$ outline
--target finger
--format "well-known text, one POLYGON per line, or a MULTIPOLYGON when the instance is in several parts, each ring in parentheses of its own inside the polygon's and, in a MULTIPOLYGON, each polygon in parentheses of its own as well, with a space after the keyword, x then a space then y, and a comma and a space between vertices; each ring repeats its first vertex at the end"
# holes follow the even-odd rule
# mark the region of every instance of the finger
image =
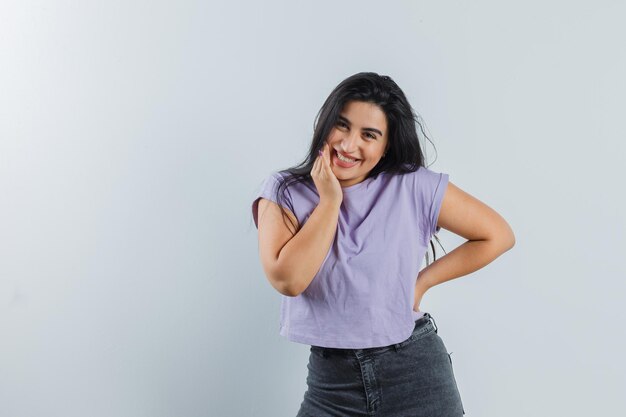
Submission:
POLYGON ((324 144, 324 165, 326 166, 330 165, 328 163, 328 156, 329 152, 328 147, 329 149, 328 142, 327 142, 325 143, 324 144))
POLYGON ((320 174, 323 179, 326 179, 327 177, 327 168, 326 163, 323 156, 321 157, 320 158, 320 169, 319 167, 320 174))
POLYGON ((330 151, 329 150, 330 147, 327 142, 324 146, 324 151, 323 160, 325 169, 329 170, 330 171, 331 170, 330 163, 330 159, 329 155, 330 151))
POLYGON ((335 175, 332 169, 330 153, 332 148, 328 144, 327 146, 327 151, 325 156, 324 157, 324 165, 326 169, 329 176, 330 178, 335 177, 335 175))
POLYGON ((326 143, 326 150, 327 148, 326 157, 326 161, 328 165, 329 167, 331 163, 331 155, 332 149, 328 143, 326 143))
POLYGON ((320 165, 324 164, 323 163, 323 149, 321 149, 318 151, 318 155, 317 160, 318 160, 320 165))
POLYGON ((327 156, 323 155, 321 156, 320 157, 320 172, 327 172, 328 167, 329 168, 326 161, 326 157, 327 156))

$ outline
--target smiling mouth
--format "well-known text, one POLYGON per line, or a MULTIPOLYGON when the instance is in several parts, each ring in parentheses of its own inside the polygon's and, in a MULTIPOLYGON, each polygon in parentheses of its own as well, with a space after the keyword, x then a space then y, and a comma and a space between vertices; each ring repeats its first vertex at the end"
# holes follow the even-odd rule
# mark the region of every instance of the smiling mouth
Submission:
POLYGON ((334 165, 335 165, 341 168, 350 168, 356 166, 360 161, 360 159, 352 159, 351 161, 347 161, 343 160, 339 157, 339 153, 335 150, 333 159, 334 165))

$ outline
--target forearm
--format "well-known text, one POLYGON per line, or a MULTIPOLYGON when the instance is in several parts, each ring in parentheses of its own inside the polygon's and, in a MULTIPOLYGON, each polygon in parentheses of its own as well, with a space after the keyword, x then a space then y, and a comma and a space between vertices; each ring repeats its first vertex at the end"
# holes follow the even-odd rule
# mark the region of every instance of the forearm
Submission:
POLYGON ((492 240, 468 240, 447 254, 433 262, 422 270, 419 274, 416 283, 416 287, 422 293, 431 288, 442 283, 471 273, 485 266, 510 249, 511 247, 503 243, 492 240))
POLYGON ((340 204, 320 202, 299 231, 280 251, 277 262, 277 270, 284 289, 284 293, 296 296, 306 289, 319 270, 333 242, 336 233, 340 208, 340 204))

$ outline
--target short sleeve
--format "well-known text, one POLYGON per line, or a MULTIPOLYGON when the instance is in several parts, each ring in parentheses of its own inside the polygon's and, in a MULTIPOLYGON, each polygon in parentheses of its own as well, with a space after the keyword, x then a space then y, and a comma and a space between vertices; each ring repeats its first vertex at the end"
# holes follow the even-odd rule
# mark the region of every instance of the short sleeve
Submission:
POLYGON ((439 173, 431 170, 424 167, 420 167, 416 175, 417 181, 417 192, 421 209, 422 217, 420 224, 422 225, 425 239, 430 240, 431 237, 441 229, 437 225, 443 199, 449 180, 449 175, 445 173, 439 173))
POLYGON ((445 173, 440 173, 437 175, 435 188, 433 194, 429 217, 430 225, 430 232, 431 236, 438 232, 440 228, 437 224, 442 203, 445 192, 446 191, 449 179, 449 175, 445 173))
POLYGON ((281 181, 284 181, 284 177, 278 172, 274 172, 264 180, 255 196, 251 208, 255 226, 258 230, 258 203, 260 198, 265 198, 272 201, 293 213, 294 212, 290 194, 289 195, 289 190, 283 190, 282 200, 282 204, 278 203, 276 196, 277 190, 281 181))

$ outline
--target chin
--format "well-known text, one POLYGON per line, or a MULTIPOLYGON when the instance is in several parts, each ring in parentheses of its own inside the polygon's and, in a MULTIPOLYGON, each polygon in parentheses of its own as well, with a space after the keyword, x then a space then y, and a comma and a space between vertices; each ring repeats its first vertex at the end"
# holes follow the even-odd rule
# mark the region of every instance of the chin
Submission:
POLYGON ((338 179, 345 180, 350 180, 350 179, 358 177, 358 175, 351 174, 349 175, 344 172, 336 172, 339 170, 334 170, 333 168, 333 172, 338 179))

